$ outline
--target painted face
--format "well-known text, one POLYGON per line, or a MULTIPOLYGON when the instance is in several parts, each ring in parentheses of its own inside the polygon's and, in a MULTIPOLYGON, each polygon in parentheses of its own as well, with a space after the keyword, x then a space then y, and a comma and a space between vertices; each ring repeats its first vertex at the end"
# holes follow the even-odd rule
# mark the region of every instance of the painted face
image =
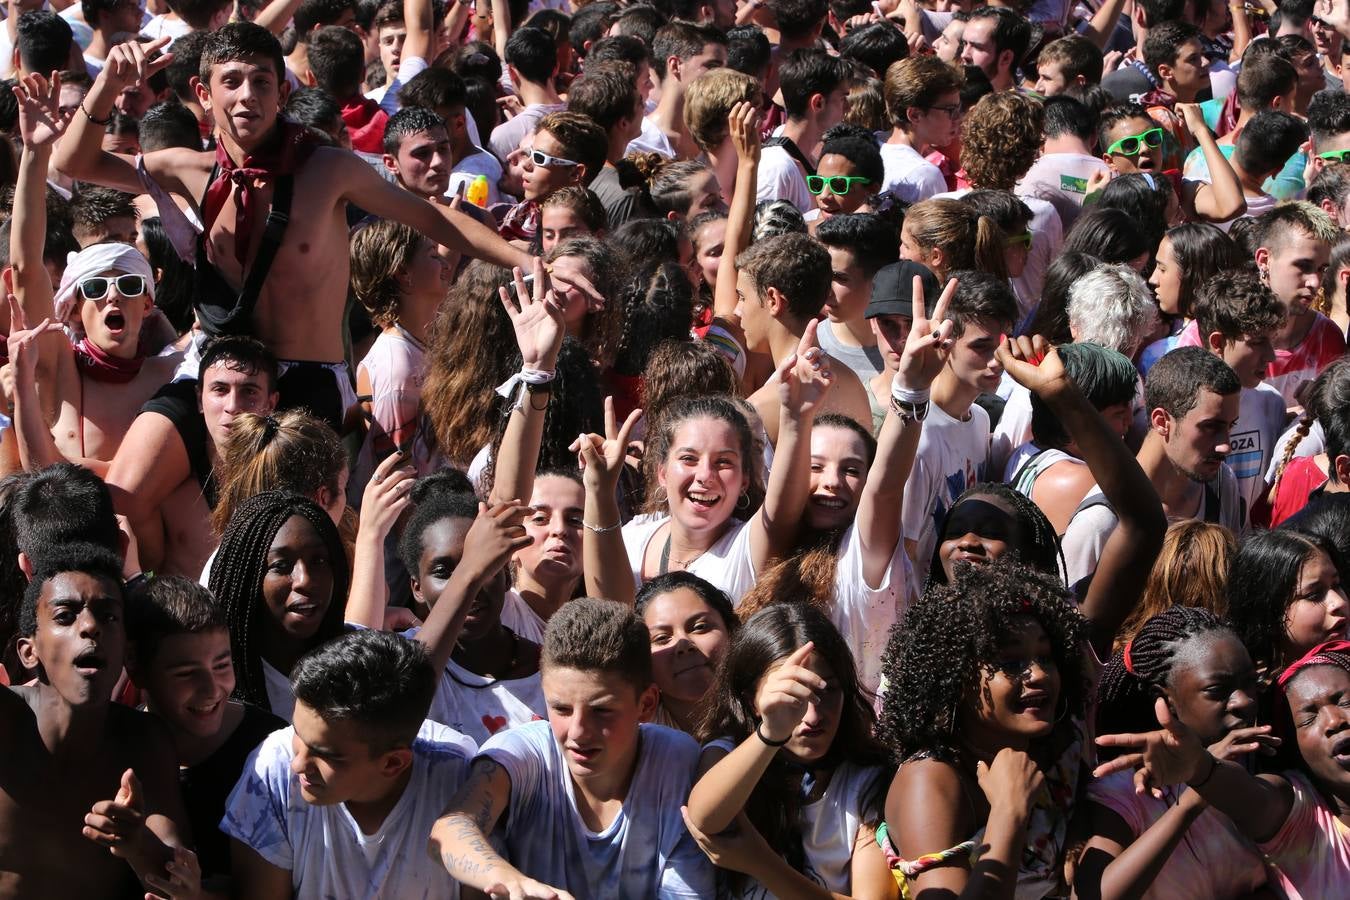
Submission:
POLYGON ((1232 632, 1220 631, 1203 634, 1186 641, 1178 648, 1169 683, 1165 691, 1169 702, 1182 722, 1198 734, 1206 746, 1219 741, 1231 731, 1256 724, 1256 698, 1258 686, 1254 666, 1244 646, 1232 632))
POLYGON ((649 600, 642 615, 650 635, 654 680, 662 696, 686 703, 696 703, 704 698, 714 682, 716 670, 730 642, 727 626, 721 615, 695 592, 687 587, 678 587, 649 600))
POLYGON ((1304 561, 1292 600, 1286 610, 1281 649, 1282 658, 1287 662, 1297 659, 1319 644, 1329 640, 1345 637, 1350 608, 1336 568, 1326 553, 1315 548, 1304 561))
MULTIPOLYGON (((467 518, 445 518, 431 524, 424 531, 422 537, 422 552, 419 560, 417 577, 412 586, 414 598, 429 610, 435 607, 463 556, 465 539, 473 520, 467 518)), ((461 641, 472 642, 492 632, 499 624, 506 591, 509 586, 508 576, 504 568, 481 590, 471 603, 464 621, 461 636, 461 641)))
POLYGON ((1264 266, 1268 285, 1284 304, 1290 320, 1311 317, 1322 277, 1328 263, 1330 250, 1326 242, 1318 240, 1298 227, 1287 231, 1283 240, 1273 248, 1258 248, 1256 256, 1258 266, 1264 266))
POLYGON ((1038 620, 1028 614, 1012 617, 1007 635, 1001 643, 995 663, 983 668, 981 689, 971 703, 981 724, 992 732, 1025 742, 1048 734, 1054 725, 1061 688, 1061 678, 1050 638, 1038 620))
POLYGON ((593 232, 576 211, 571 207, 560 204, 552 204, 545 207, 540 215, 541 243, 543 253, 548 254, 559 244, 573 237, 590 236, 593 232))
MULTIPOLYGON (((135 356, 139 345, 141 326, 152 305, 148 284, 139 294, 124 297, 117 284, 118 277, 127 273, 114 270, 106 270, 93 278, 89 290, 93 291, 106 283, 106 295, 98 300, 81 299, 79 305, 80 320, 85 333, 96 346, 108 353, 129 358, 135 356)), ((77 297, 86 297, 83 286, 77 292, 77 297)))
POLYGON ((720 218, 708 222, 701 226, 695 236, 695 270, 693 280, 696 284, 699 278, 711 289, 715 289, 716 281, 720 267, 722 255, 725 245, 726 219, 720 218))
POLYGON ((958 564, 982 565, 996 560, 1009 550, 1024 546, 1026 542, 1013 509, 1002 499, 994 496, 972 496, 951 508, 943 527, 942 538, 938 548, 939 559, 948 582, 954 582, 958 564))
POLYGON ((830 179, 834 176, 858 176, 858 170, 851 160, 841 155, 832 153, 822 155, 816 173, 825 179, 821 192, 817 197, 817 203, 824 217, 857 212, 875 197, 881 185, 850 182, 845 193, 836 193, 830 179))
POLYGON ((1350 673, 1335 665, 1315 665, 1302 670, 1285 684, 1285 695, 1293 721, 1298 749, 1314 778, 1340 798, 1350 797, 1350 673))
POLYGON ((277 628, 290 641, 307 642, 317 634, 333 598, 334 570, 335 561, 330 558, 325 542, 312 524, 301 516, 292 516, 278 531, 268 551, 262 585, 262 597, 267 614, 263 619, 271 627, 277 628))
POLYGON ((208 85, 197 85, 197 95, 204 108, 210 112, 217 127, 241 146, 247 148, 256 147, 269 136, 288 93, 288 87, 279 77, 271 61, 260 56, 220 63, 212 68, 208 85))
POLYGON ((552 732, 561 749, 572 779, 583 783, 592 778, 602 778, 614 772, 628 770, 638 749, 639 723, 650 717, 657 703, 657 690, 654 684, 640 690, 618 673, 548 666, 542 670, 542 689, 548 709, 548 718, 552 732))
POLYGON ((817 530, 829 530, 841 528, 852 522, 856 514, 862 489, 869 469, 866 447, 861 437, 850 429, 818 424, 811 430, 810 494, 805 518, 810 527, 817 530))
POLYGON ((986 393, 994 392, 1000 383, 1003 371, 1002 365, 995 356, 1001 337, 1005 330, 1004 325, 989 319, 979 319, 967 323, 963 334, 955 340, 945 362, 960 383, 975 387, 986 393))
POLYGON ((243 370, 233 361, 221 360, 205 371, 200 383, 200 402, 207 429, 216 447, 223 448, 227 442, 235 417, 247 413, 267 415, 275 409, 278 397, 269 384, 266 374, 260 371, 252 373, 243 370))
POLYGON ((1170 462, 1195 482, 1209 482, 1216 478, 1230 449, 1229 440, 1231 429, 1238 418, 1239 393, 1224 396, 1209 390, 1202 390, 1195 405, 1180 421, 1164 414, 1169 427, 1164 437, 1164 450, 1170 462))
POLYGON ((534 543, 516 552, 515 558, 520 567, 537 578, 568 579, 579 577, 582 573, 582 520, 585 497, 583 486, 572 479, 556 475, 543 475, 536 480, 530 502, 533 511, 524 521, 525 530, 534 543))
MULTIPOLYGON (((563 187, 581 182, 583 166, 577 165, 569 165, 557 164, 545 166, 535 164, 528 153, 523 160, 523 181, 524 195, 526 199, 539 199, 563 187)), ((576 162, 565 147, 549 132, 542 130, 535 132, 533 149, 555 158, 566 159, 576 162)))
MULTIPOLYGON (((804 666, 826 682, 826 688, 819 693, 819 702, 808 701, 806 713, 802 720, 796 727, 783 749, 792 757, 802 763, 810 763, 825 758, 838 731, 844 703, 843 691, 833 669, 818 651, 809 655, 804 666)), ((785 656, 770 666, 756 685, 756 693, 765 680, 787 660, 785 656)))
POLYGON ((720 528, 733 514, 742 492, 747 486, 747 466, 751 463, 742 457, 741 442, 735 428, 724 420, 708 417, 695 417, 682 421, 676 428, 668 457, 658 469, 658 484, 666 490, 671 515, 689 530, 698 531, 720 528))
POLYGON ((219 733, 229 695, 233 692, 236 682, 228 630, 222 628, 202 632, 170 635, 161 640, 148 667, 136 677, 137 684, 146 691, 151 710, 165 720, 174 730, 205 738, 219 733))
POLYGON ((426 131, 409 134, 402 139, 396 156, 385 155, 385 166, 396 174, 401 184, 411 192, 425 199, 443 197, 448 187, 452 165, 452 152, 448 134, 444 128, 437 127, 426 131))
POLYGON ((410 756, 407 749, 375 754, 363 733, 364 725, 352 720, 327 720, 302 702, 297 700, 294 708, 291 772, 295 774, 305 801, 313 805, 328 806, 378 795, 379 786, 387 784, 391 768, 395 773, 404 767, 397 761, 399 755, 410 756))
POLYGON ((35 631, 31 638, 19 638, 20 655, 25 665, 40 669, 44 680, 53 687, 66 703, 76 706, 106 704, 120 675, 124 660, 126 638, 123 616, 123 599, 120 586, 105 578, 82 572, 58 573, 43 585, 38 599, 35 631))
POLYGON ((1179 316, 1184 314, 1182 291, 1182 270, 1174 254, 1170 238, 1164 237, 1160 243, 1156 257, 1156 265, 1147 282, 1152 288, 1161 311, 1170 316, 1179 316))

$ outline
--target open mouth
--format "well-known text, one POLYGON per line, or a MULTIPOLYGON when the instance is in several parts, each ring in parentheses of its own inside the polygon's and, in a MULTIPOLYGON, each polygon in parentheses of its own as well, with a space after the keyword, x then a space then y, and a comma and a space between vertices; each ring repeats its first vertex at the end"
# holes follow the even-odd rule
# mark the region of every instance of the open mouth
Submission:
POLYGON ((318 617, 322 612, 322 608, 320 604, 310 601, 305 601, 288 604, 285 608, 286 613, 300 619, 306 620, 318 617))
POLYGON ((1350 767, 1350 733, 1346 733, 1332 741, 1331 748, 1331 755, 1338 763, 1344 767, 1350 767))
POLYGON ((106 659, 95 650, 90 649, 83 652, 73 659, 73 665, 78 674, 89 676, 96 674, 106 668, 106 659))
POLYGON ((116 309, 111 309, 105 316, 104 321, 105 327, 111 332, 116 333, 120 333, 125 329, 126 321, 124 314, 120 311, 116 309))
POLYGON ((699 507, 705 509, 710 509, 716 506, 721 499, 721 495, 691 491, 686 493, 686 497, 690 502, 699 507))
POLYGON ((1021 711, 1038 714, 1048 710, 1050 698, 1048 694, 1043 692, 1033 693, 1028 692, 1022 695, 1017 702, 1021 711))
POLYGON ((823 509, 835 511, 847 508, 847 502, 840 498, 821 495, 813 495, 810 502, 814 505, 823 509))

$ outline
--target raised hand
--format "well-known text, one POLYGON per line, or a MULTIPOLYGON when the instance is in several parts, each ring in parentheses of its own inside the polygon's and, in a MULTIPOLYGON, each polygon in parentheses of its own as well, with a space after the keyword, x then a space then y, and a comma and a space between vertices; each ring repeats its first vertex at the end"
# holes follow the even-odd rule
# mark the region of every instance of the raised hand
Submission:
POLYGON ((748 102, 738 102, 733 107, 728 116, 729 133, 736 151, 738 159, 742 161, 758 161, 760 157, 761 143, 759 128, 759 115, 754 105, 748 102))
POLYGON ((1096 778, 1121 771, 1135 770, 1134 781, 1136 793, 1141 795, 1147 790, 1160 799, 1162 787, 1192 781, 1203 774, 1210 763, 1205 762, 1209 754, 1193 731, 1173 716, 1164 698, 1159 697, 1155 704, 1155 712, 1162 729, 1139 734, 1100 735, 1095 742, 1100 746, 1134 750, 1097 767, 1093 773, 1096 778))
POLYGON ((818 343, 817 335, 818 321, 812 320, 806 327, 795 352, 788 355, 778 367, 779 391, 780 402, 787 415, 795 417, 812 416, 819 411, 833 382, 830 360, 818 343))
POLYGON ((548 289, 542 260, 536 256, 533 263, 533 291, 525 282, 522 270, 518 267, 512 270, 516 299, 514 303, 506 287, 499 288, 500 299, 511 321, 525 367, 541 371, 555 370, 557 357, 565 334, 565 327, 562 309, 558 306, 554 292, 548 289))
POLYGON ((820 693, 826 689, 826 682, 806 666, 814 649, 814 643, 809 641, 786 658, 782 664, 764 677, 756 694, 755 705, 761 718, 760 733, 769 740, 775 742, 787 740, 805 716, 808 702, 820 702, 820 693))
POLYGON ((1208 130, 1199 103, 1177 103, 1174 108, 1176 113, 1180 115, 1189 133, 1193 136, 1198 136, 1201 130, 1208 130))
POLYGON ((408 461, 403 451, 396 451, 381 462, 376 468, 363 493, 359 522, 359 533, 378 537, 381 542, 390 532, 401 514, 411 503, 411 489, 415 483, 416 473, 412 468, 398 468, 399 464, 408 461))
POLYGON ((126 769, 123 774, 118 791, 113 800, 96 802, 84 819, 85 825, 82 832, 85 837, 109 849, 113 855, 123 859, 135 857, 141 848, 137 846, 146 833, 143 805, 143 793, 139 780, 131 769, 126 769))
POLYGON ((983 761, 977 762, 977 779, 991 807, 1009 809, 1022 820, 1028 817, 1036 797, 1044 784, 1044 774, 1026 752, 1005 747, 996 756, 992 764, 987 764, 983 761))
POLYGON ((569 450, 578 454, 585 485, 588 490, 613 491, 616 487, 627 456, 632 429, 643 413, 639 408, 632 411, 621 426, 617 424, 612 397, 606 397, 604 405, 605 411, 605 435, 583 434, 569 446, 569 450))
POLYGON ((38 74, 24 75, 12 89, 19 105, 19 123, 22 142, 26 149, 32 150, 51 147, 64 132, 69 120, 61 114, 59 105, 60 81, 60 72, 52 72, 49 80, 38 74))
POLYGON ((127 87, 138 84, 168 66, 173 59, 172 52, 165 52, 151 60, 152 55, 168 46, 171 38, 166 35, 148 43, 129 41, 118 44, 109 52, 105 65, 98 77, 102 81, 119 92, 127 87))
POLYGON ((912 290, 912 324, 902 349, 891 346, 892 351, 899 350, 900 360, 895 378, 901 387, 913 390, 927 389, 941 370, 945 360, 941 352, 950 349, 952 341, 950 337, 954 324, 945 314, 958 285, 957 279, 950 279, 939 297, 931 320, 927 317, 921 277, 914 276, 912 290))
POLYGON ((1315 8, 1315 15, 1334 29, 1343 36, 1350 36, 1350 0, 1317 0, 1315 8))
POLYGON ((460 567, 479 581, 485 581, 505 567, 514 553, 533 542, 522 524, 524 517, 533 510, 516 499, 491 505, 479 503, 479 513, 466 535, 460 567))
POLYGON ((1004 337, 996 351, 996 356, 1008 374, 1019 384, 1043 398, 1073 388, 1073 383, 1067 374, 1062 361, 1054 347, 1040 335, 1024 336, 1012 338, 1004 337))
POLYGON ((211 896, 202 891, 200 865, 196 854, 190 849, 180 847, 174 849, 174 857, 166 866, 166 875, 150 874, 145 875, 145 883, 157 893, 147 893, 144 900, 197 900, 211 896))

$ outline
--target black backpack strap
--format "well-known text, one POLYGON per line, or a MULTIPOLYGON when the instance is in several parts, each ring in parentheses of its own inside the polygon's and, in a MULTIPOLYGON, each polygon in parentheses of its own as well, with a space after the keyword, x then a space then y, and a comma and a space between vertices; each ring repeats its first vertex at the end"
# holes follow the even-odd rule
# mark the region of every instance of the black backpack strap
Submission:
POLYGON ((247 276, 240 297, 251 308, 255 304, 281 244, 289 222, 295 177, 285 174, 276 179, 270 211, 265 221, 264 230, 254 262, 247 276))
POLYGON ((1204 521, 1208 523, 1219 524, 1222 504, 1220 497, 1212 482, 1204 482, 1203 487, 1204 521))
POLYGON ((815 167, 796 144, 789 138, 782 136, 775 136, 763 142, 763 147, 781 147, 796 161, 802 165, 807 175, 816 175, 815 167))

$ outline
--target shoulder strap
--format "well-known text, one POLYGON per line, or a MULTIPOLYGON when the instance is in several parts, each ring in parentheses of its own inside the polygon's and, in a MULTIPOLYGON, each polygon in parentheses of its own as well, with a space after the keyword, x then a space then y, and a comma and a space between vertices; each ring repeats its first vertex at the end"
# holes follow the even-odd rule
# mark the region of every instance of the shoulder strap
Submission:
POLYGON ((1204 521, 1208 523, 1216 523, 1220 522, 1221 506, 1221 497, 1215 488, 1213 482, 1204 482, 1203 487, 1204 521))
POLYGON ((245 280, 241 296, 252 302, 258 297, 283 239, 289 220, 294 183, 294 176, 284 175, 276 179, 270 211, 266 219, 263 233, 254 262, 245 280))
POLYGON ((808 175, 816 175, 816 169, 798 146, 790 139, 781 135, 767 139, 762 145, 768 147, 781 147, 795 160, 802 165, 808 175))
POLYGON ((1026 459, 1018 468, 1008 482, 1014 489, 1020 490, 1019 483, 1023 476, 1036 461, 1038 459, 1046 453, 1049 448, 1045 448, 1037 451, 1036 453, 1026 459))

